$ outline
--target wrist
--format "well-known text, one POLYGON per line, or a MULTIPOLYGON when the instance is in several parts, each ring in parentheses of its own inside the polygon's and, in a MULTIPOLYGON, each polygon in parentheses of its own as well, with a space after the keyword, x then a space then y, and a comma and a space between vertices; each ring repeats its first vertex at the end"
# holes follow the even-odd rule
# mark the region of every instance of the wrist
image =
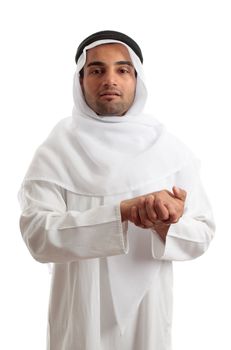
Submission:
POLYGON ((120 204, 121 222, 122 220, 122 222, 127 221, 128 217, 127 219, 127 207, 125 201, 122 201, 120 204))
POLYGON ((169 229, 171 225, 172 224, 156 223, 158 224, 154 224, 153 227, 154 229, 163 241, 164 242, 166 241, 166 237, 168 233, 169 229))

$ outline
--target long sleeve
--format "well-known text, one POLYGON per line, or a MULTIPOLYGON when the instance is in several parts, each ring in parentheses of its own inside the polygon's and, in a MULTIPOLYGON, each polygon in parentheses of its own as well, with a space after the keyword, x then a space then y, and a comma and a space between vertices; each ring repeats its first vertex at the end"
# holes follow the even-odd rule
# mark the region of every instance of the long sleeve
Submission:
MULTIPOLYGON (((166 260, 173 260, 180 261, 193 259, 203 254, 207 249, 214 235, 215 227, 211 208, 204 190, 199 179, 198 174, 193 174, 195 177, 195 182, 193 187, 188 194, 184 214, 178 223, 170 225, 165 244, 160 238, 158 234, 153 230, 152 233, 152 254, 155 259, 166 260)), ((187 174, 183 175, 187 177, 187 174)))
POLYGON ((126 254, 127 244, 127 236, 126 231, 121 223, 120 210, 118 205, 102 205, 94 203, 93 207, 87 208, 79 210, 68 210, 65 200, 65 190, 59 186, 45 181, 28 181, 23 185, 21 197, 22 213, 20 220, 20 227, 23 238, 32 256, 37 260, 41 262, 48 262, 63 263, 88 258, 94 258, 122 254, 126 254))

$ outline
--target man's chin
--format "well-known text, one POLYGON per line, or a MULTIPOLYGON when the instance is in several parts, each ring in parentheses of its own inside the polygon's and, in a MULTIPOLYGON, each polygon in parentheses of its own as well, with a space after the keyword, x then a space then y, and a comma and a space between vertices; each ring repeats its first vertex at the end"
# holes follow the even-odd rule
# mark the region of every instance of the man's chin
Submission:
POLYGON ((97 114, 101 116, 123 116, 126 112, 126 110, 123 105, 122 107, 121 105, 119 106, 114 104, 112 105, 113 104, 109 105, 98 106, 97 110, 97 114))

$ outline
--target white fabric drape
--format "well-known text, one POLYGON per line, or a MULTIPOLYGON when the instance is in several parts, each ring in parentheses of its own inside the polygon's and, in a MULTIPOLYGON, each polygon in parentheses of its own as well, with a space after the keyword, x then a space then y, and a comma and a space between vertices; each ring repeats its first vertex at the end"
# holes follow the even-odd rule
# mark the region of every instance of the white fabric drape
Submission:
MULTIPOLYGON (((33 257, 40 262, 53 262, 52 280, 49 313, 48 350, 93 350, 154 350, 170 350, 172 301, 172 260, 182 261, 196 258, 206 251, 212 238, 214 227, 210 206, 199 180, 196 171, 187 166, 179 172, 163 180, 158 186, 171 187, 173 183, 184 186, 188 191, 185 214, 178 224, 172 225, 167 237, 166 244, 159 240, 155 231, 141 229, 135 236, 138 240, 133 239, 133 225, 122 225, 119 208, 120 195, 107 197, 78 195, 50 182, 38 181, 26 181, 23 186, 24 200, 20 224, 23 237, 33 257), (132 310, 128 310, 127 300, 130 289, 141 275, 140 286, 144 281, 140 271, 145 272, 147 265, 151 260, 159 272, 152 275, 146 292, 138 304, 133 304, 132 310), (125 275, 124 264, 128 265, 125 275), (120 315, 120 323, 118 328, 118 315, 120 315)), ((136 196, 134 192, 128 196, 136 196)))

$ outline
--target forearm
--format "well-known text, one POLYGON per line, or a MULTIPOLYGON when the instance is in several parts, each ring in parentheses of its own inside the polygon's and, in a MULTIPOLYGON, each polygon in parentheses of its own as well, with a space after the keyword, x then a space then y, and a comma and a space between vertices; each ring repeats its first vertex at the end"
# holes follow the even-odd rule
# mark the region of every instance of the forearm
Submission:
POLYGON ((173 260, 177 261, 190 260, 198 257, 204 253, 207 249, 214 235, 214 224, 212 220, 207 220, 205 221, 187 216, 183 216, 179 222, 170 226, 166 237, 166 241, 161 240, 160 236, 153 228, 152 241, 152 253, 154 258, 164 260, 173 260))
POLYGON ((33 257, 40 262, 51 262, 62 263, 81 259, 94 258, 125 253, 126 249, 126 234, 123 230, 120 218, 120 213, 118 207, 114 206, 106 207, 102 206, 82 213, 72 211, 61 214, 57 212, 24 212, 21 217, 20 222, 21 231, 25 242, 33 257))
POLYGON ((20 220, 20 226, 23 238, 29 250, 34 258, 41 262, 55 262, 60 263, 78 260, 78 259, 93 258, 126 253, 126 231, 123 227, 121 220, 120 209, 118 205, 101 205, 100 199, 96 199, 89 203, 89 198, 66 192, 63 188, 54 184, 41 181, 32 181, 25 184, 23 188, 21 201, 22 209, 22 214, 20 220))

